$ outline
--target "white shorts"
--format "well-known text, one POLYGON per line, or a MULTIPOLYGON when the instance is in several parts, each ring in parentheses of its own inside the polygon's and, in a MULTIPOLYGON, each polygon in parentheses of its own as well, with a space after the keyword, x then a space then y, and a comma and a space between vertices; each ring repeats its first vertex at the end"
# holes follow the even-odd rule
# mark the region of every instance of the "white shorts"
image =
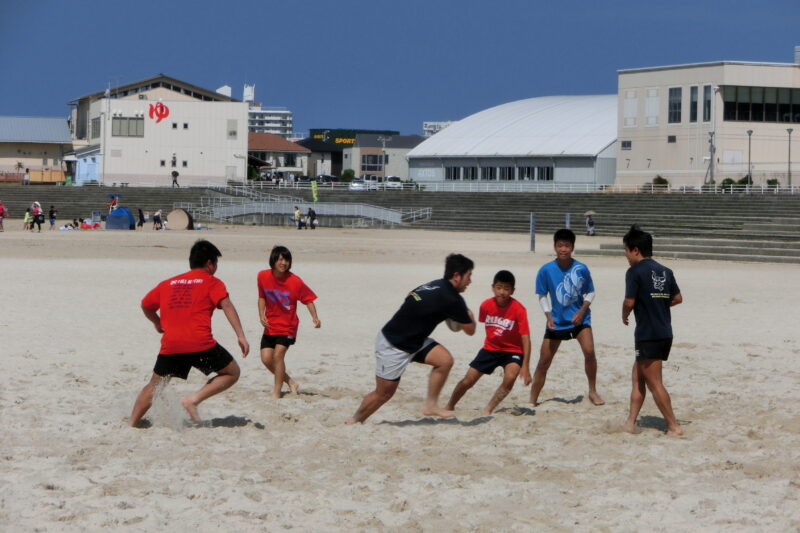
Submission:
POLYGON ((395 347, 386 339, 382 332, 379 331, 375 343, 376 369, 376 376, 380 378, 392 381, 398 380, 404 372, 409 363, 413 360, 416 354, 429 350, 431 346, 439 343, 431 338, 426 338, 421 348, 416 352, 410 353, 395 347))

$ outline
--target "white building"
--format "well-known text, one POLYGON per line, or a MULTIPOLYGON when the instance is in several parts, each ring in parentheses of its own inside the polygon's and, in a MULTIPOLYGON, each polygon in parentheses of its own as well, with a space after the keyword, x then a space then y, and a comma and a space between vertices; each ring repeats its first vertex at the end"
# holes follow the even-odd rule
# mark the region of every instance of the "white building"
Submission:
POLYGON ((479 181, 486 189, 501 188, 511 182, 522 189, 549 184, 557 188, 581 187, 596 188, 613 183, 616 165, 617 95, 592 95, 588 96, 553 96, 533 98, 507 103, 479 112, 453 124, 429 138, 409 152, 409 177, 418 182, 447 183, 454 189, 466 188, 479 181))
POLYGON ((173 171, 178 172, 180 185, 225 184, 227 180, 244 180, 246 176, 247 150, 247 105, 216 92, 204 89, 163 75, 84 96, 72 101, 70 128, 77 157, 76 184, 89 182, 102 184, 125 183, 132 185, 171 185, 173 171))
POLYGON ((294 138, 293 129, 293 112, 284 107, 267 107, 255 102, 255 85, 250 85, 244 84, 243 100, 249 104, 248 116, 248 128, 250 132, 259 133, 269 133, 278 135, 288 140, 294 138))
POLYGON ((358 133, 353 146, 343 149, 343 169, 353 169, 356 176, 373 175, 386 177, 391 176, 397 176, 407 180, 409 170, 407 158, 408 153, 425 139, 418 135, 385 135, 358 133))
MULTIPOLYGON (((767 63, 727 61, 619 70, 619 155, 617 161, 617 183, 640 184, 651 182, 657 175, 665 178, 673 185, 699 185, 713 180, 718 184, 726 178, 739 180, 750 174, 755 184, 763 184, 773 178, 783 185, 788 185, 790 144, 800 132, 800 47, 797 47, 795 63, 767 63)), ((800 142, 793 153, 800 156, 800 142)))

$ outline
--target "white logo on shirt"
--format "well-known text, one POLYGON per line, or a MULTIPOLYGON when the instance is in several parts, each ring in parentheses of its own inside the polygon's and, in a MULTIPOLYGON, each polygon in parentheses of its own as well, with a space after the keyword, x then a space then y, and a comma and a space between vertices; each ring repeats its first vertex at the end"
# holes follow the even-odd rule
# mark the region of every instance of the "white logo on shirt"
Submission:
POLYGON ((490 315, 486 317, 485 323, 487 327, 492 327, 497 329, 493 332, 495 336, 501 336, 505 331, 509 331, 513 330, 516 321, 511 319, 495 316, 490 315))
POLYGON ((581 296, 583 287, 585 283, 585 279, 580 276, 580 271, 586 268, 581 265, 576 265, 565 274, 563 280, 557 287, 555 292, 558 302, 565 307, 577 301, 581 296))
POLYGON ((662 276, 657 276, 656 272, 651 270, 651 277, 653 282, 653 286, 655 290, 661 291, 665 289, 664 288, 667 278, 666 272, 662 270, 662 276))

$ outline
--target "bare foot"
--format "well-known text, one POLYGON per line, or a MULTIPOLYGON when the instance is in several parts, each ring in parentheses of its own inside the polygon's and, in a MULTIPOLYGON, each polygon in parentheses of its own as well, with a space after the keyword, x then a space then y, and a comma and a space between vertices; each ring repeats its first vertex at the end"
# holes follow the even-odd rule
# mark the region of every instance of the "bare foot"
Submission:
POLYGON ((492 414, 492 410, 488 409, 489 408, 485 408, 480 412, 485 416, 489 416, 492 414))
POLYGON ((424 408, 421 413, 426 416, 431 416, 443 418, 447 419, 455 417, 454 411, 449 410, 437 407, 431 408, 424 408))
POLYGON ((299 394, 299 386, 297 382, 293 379, 290 379, 288 383, 289 386, 292 393, 296 395, 299 394))
POLYGON ((537 399, 531 398, 530 403, 534 406, 539 406, 540 404, 539 400, 538 402, 538 397, 537 399))
POLYGON ((197 404, 192 402, 187 398, 185 398, 180 401, 188 413, 191 420, 195 422, 200 422, 202 421, 198 414, 197 409, 197 404))
POLYGON ((606 403, 605 402, 601 396, 595 391, 594 392, 590 392, 589 391, 588 396, 591 402, 596 406, 604 405, 606 403))
POLYGON ((282 391, 278 390, 279 391, 273 391, 271 394, 272 397, 276 399, 281 399, 282 397, 282 391))
POLYGON ((679 437, 684 435, 684 432, 680 426, 676 426, 673 428, 669 429, 666 433, 667 436, 672 436, 679 437))
POLYGON ((637 428, 635 422, 631 423, 626 420, 621 426, 623 431, 633 434, 637 434, 641 431, 637 428))
POLYGON ((352 417, 349 417, 345 422, 346 425, 353 425, 357 423, 356 419, 352 417))

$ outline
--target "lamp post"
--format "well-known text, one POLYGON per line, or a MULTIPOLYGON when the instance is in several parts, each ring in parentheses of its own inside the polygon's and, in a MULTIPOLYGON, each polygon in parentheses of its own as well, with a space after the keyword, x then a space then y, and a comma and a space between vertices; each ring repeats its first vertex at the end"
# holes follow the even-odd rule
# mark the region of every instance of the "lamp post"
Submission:
POLYGON ((749 184, 752 184, 752 177, 751 154, 751 138, 754 130, 747 130, 746 132, 748 136, 748 169, 747 175, 749 184))
POLYGON ((392 141, 392 137, 378 136, 377 140, 382 143, 382 158, 381 163, 382 161, 381 169, 383 176, 384 182, 386 178, 386 142, 392 141))
POLYGON ((791 135, 793 131, 793 128, 787 128, 788 138, 788 165, 787 169, 788 185, 791 191, 792 184, 791 177, 791 135))

